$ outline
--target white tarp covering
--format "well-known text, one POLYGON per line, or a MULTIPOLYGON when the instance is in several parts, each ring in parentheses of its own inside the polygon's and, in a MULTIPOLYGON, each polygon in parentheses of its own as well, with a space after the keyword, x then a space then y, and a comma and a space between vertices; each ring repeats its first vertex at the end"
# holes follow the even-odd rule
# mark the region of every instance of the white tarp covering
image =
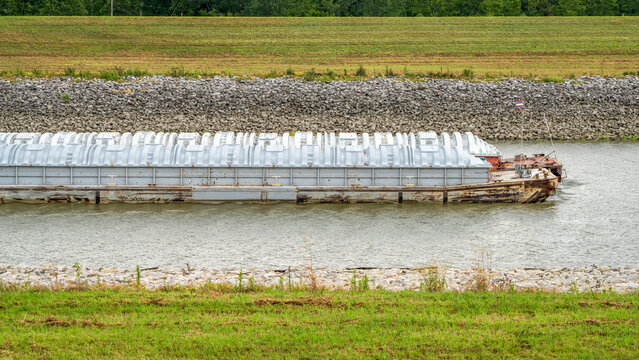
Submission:
POLYGON ((490 164, 476 156, 501 155, 497 149, 470 133, 437 134, 433 132, 405 133, 375 133, 371 136, 366 133, 360 135, 353 133, 321 133, 299 132, 292 134, 219 132, 214 134, 145 132, 131 133, 86 133, 61 132, 57 133, 0 133, 0 166, 177 166, 208 167, 216 166, 245 167, 380 167, 489 168, 490 164))

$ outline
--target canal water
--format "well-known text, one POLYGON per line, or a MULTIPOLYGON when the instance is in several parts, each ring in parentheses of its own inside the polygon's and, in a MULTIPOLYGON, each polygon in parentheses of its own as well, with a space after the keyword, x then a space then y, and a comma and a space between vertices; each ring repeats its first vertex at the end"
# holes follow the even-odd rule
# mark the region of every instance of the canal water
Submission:
MULTIPOLYGON (((452 266, 472 266, 483 253, 488 253, 493 267, 529 267, 607 265, 637 265, 639 261, 639 143, 555 143, 557 158, 563 162, 568 175, 556 194, 541 204, 458 205, 406 204, 383 205, 377 204, 344 205, 340 204, 268 204, 103 204, 10 204, 0 205, 0 264, 48 264, 120 267, 183 266, 218 268, 284 268, 312 263, 315 267, 406 267, 442 263, 452 266)), ((504 154, 550 152, 552 147, 550 143, 518 144, 497 144, 504 154)))

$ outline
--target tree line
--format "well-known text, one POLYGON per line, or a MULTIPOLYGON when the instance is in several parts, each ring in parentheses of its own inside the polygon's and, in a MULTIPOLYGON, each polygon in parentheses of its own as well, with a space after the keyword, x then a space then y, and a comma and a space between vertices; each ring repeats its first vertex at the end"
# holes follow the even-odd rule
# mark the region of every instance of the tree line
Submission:
MULTIPOLYGON (((295 17, 316 16, 349 16, 353 17, 372 16, 530 16, 604 16, 639 15, 639 0, 113 0, 113 14, 119 16, 291 16, 295 17)), ((111 0, 0 0, 0 15, 22 16, 27 15, 45 16, 62 15, 79 15, 102 16, 111 14, 111 0)))

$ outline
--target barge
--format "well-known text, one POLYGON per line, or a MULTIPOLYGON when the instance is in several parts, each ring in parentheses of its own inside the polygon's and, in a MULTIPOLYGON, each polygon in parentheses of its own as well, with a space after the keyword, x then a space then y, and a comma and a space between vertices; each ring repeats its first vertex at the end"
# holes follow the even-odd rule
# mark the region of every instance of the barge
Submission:
POLYGON ((272 202, 287 201, 301 203, 337 202, 342 203, 373 202, 491 203, 500 202, 525 203, 542 202, 557 189, 559 178, 544 167, 531 168, 498 169, 486 159, 489 154, 498 154, 498 149, 470 133, 437 134, 433 132, 390 134, 321 133, 299 132, 292 134, 219 132, 214 134, 145 132, 131 133, 61 133, 0 133, 0 203, 13 201, 32 202, 71 202, 104 203, 116 201, 131 202, 272 202))

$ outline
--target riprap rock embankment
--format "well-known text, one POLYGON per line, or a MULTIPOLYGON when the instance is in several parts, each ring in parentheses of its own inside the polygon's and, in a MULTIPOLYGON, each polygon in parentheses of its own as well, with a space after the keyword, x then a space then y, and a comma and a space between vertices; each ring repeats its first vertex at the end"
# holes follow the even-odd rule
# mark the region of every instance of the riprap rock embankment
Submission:
POLYGON ((131 77, 119 82, 96 80, 85 81, 67 78, 44 79, 0 80, 0 132, 111 131, 224 131, 285 132, 299 130, 318 132, 329 131, 368 132, 382 131, 401 132, 433 130, 438 132, 469 131, 487 139, 497 140, 518 139, 547 139, 546 117, 553 137, 567 139, 620 138, 639 136, 639 77, 617 78, 585 77, 558 83, 539 83, 516 79, 491 82, 476 82, 430 79, 418 82, 384 78, 362 81, 309 82, 290 78, 239 80, 223 77, 208 79, 190 79, 157 76, 137 79, 131 77), (513 102, 520 99, 525 101, 525 110, 514 109, 513 102))
MULTIPOLYGON (((580 267, 486 269, 464 268, 436 269, 429 274, 429 269, 418 268, 354 269, 312 269, 308 267, 280 270, 243 269, 242 276, 244 285, 253 282, 258 285, 269 286, 308 285, 314 281, 316 285, 332 289, 349 289, 354 278, 358 284, 366 276, 369 288, 381 288, 394 291, 403 290, 419 290, 428 278, 445 279, 448 290, 461 291, 476 289, 479 281, 484 281, 486 289, 495 290, 564 292, 597 292, 610 290, 621 293, 626 293, 639 291, 639 266, 616 267, 598 266, 580 267)), ((56 289, 98 285, 113 286, 137 284, 138 274, 136 269, 109 268, 90 268, 46 265, 38 266, 20 266, 0 265, 0 283, 22 285, 26 284, 56 289)), ((152 289, 168 286, 197 286, 209 283, 239 285, 240 269, 228 270, 178 268, 154 268, 140 269, 139 276, 140 285, 152 289)))

